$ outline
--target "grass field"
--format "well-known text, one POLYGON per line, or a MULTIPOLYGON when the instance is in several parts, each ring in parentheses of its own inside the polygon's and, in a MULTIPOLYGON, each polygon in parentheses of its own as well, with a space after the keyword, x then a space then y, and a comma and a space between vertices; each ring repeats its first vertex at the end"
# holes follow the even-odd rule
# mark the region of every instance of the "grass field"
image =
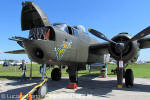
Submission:
MULTIPOLYGON (((0 77, 1 81, 3 79, 9 79, 20 78, 21 74, 21 70, 17 69, 20 67, 18 66, 3 67, 1 64, 0 66, 0 77)), ((150 78, 150 64, 133 64, 131 65, 130 65, 126 68, 130 68, 133 69, 134 75, 136 77, 150 78)), ((89 73, 89 71, 87 70, 83 71, 79 71, 78 75, 81 76, 98 76, 100 72, 98 71, 89 73)), ((38 64, 33 64, 33 68, 31 69, 33 69, 32 76, 35 77, 41 77, 41 75, 39 71, 40 67, 40 65, 38 64)), ((115 76, 115 74, 114 76, 112 72, 111 74, 111 69, 115 69, 116 67, 116 65, 109 64, 108 67, 108 76, 116 77, 115 76)), ((62 69, 62 75, 63 77, 67 77, 69 75, 66 73, 66 69, 62 69)), ((28 65, 28 70, 27 68, 26 76, 29 77, 30 73, 29 75, 30 71, 30 65, 28 65)), ((46 71, 48 77, 50 77, 50 73, 52 69, 46 71)))

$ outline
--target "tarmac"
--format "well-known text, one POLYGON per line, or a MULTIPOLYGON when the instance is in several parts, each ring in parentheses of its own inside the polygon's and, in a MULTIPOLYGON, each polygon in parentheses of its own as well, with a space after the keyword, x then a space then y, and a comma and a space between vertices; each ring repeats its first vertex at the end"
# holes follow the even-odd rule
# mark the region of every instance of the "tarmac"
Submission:
MULTIPOLYGON (((41 100, 150 100, 150 78, 135 78, 135 82, 134 87, 130 88, 126 88, 124 85, 122 89, 118 89, 117 86, 117 82, 115 77, 100 78, 90 77, 80 77, 77 89, 67 89, 66 86, 69 82, 68 78, 63 78, 59 81, 53 81, 50 79, 49 78, 48 85, 48 92, 45 98, 41 100)), ((23 92, 23 96, 24 95, 34 87, 39 80, 40 79, 33 79, 32 81, 28 80, 24 82, 20 82, 17 80, 1 80, 0 83, 0 100, 18 100, 19 93, 22 92, 23 92)))

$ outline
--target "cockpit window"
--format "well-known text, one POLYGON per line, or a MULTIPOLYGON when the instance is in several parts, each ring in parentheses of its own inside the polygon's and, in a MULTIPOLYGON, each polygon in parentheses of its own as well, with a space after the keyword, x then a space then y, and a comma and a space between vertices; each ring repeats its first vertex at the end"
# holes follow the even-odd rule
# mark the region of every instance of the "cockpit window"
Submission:
POLYGON ((76 37, 78 37, 78 31, 76 29, 72 28, 73 32, 76 37))
POLYGON ((68 30, 70 35, 74 35, 74 36, 78 37, 78 33, 77 29, 73 28, 68 26, 68 30))
POLYGON ((68 26, 68 32, 70 35, 74 35, 73 34, 72 28, 68 26))
POLYGON ((80 29, 76 29, 73 27, 71 27, 66 24, 62 23, 55 23, 54 22, 53 27, 58 29, 62 31, 64 31, 71 35, 73 35, 77 37, 78 37, 78 30, 80 29))
POLYGON ((54 26, 53 27, 58 29, 62 31, 64 31, 68 33, 67 25, 62 23, 56 23, 52 25, 54 26))

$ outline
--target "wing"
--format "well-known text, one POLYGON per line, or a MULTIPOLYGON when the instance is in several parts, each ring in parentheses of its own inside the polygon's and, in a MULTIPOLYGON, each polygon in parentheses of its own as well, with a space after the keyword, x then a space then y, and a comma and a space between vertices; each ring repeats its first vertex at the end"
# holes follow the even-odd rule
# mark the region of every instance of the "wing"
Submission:
POLYGON ((108 51, 109 45, 110 47, 110 43, 109 42, 106 42, 102 43, 94 44, 90 45, 90 53, 102 55, 110 53, 108 51))
MULTIPOLYGON (((110 43, 108 42, 103 42, 105 43, 92 44, 90 47, 90 53, 99 54, 103 54, 101 55, 105 54, 108 54, 109 53, 108 49, 110 45, 110 43)), ((141 49, 150 48, 150 37, 145 37, 143 38, 138 40, 140 50, 141 49)))
POLYGON ((25 50, 23 48, 22 50, 18 50, 10 51, 5 52, 5 53, 18 54, 26 54, 25 50))
POLYGON ((140 45, 139 46, 140 49, 150 48, 150 37, 146 37, 144 38, 143 38, 139 40, 138 41, 140 45))

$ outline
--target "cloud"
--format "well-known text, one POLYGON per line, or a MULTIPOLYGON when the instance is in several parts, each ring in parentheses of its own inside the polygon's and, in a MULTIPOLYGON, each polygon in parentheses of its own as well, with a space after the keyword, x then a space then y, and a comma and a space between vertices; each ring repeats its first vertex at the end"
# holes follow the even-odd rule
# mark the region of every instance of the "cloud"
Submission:
POLYGON ((1 49, 0 51, 0 55, 2 53, 1 49))

